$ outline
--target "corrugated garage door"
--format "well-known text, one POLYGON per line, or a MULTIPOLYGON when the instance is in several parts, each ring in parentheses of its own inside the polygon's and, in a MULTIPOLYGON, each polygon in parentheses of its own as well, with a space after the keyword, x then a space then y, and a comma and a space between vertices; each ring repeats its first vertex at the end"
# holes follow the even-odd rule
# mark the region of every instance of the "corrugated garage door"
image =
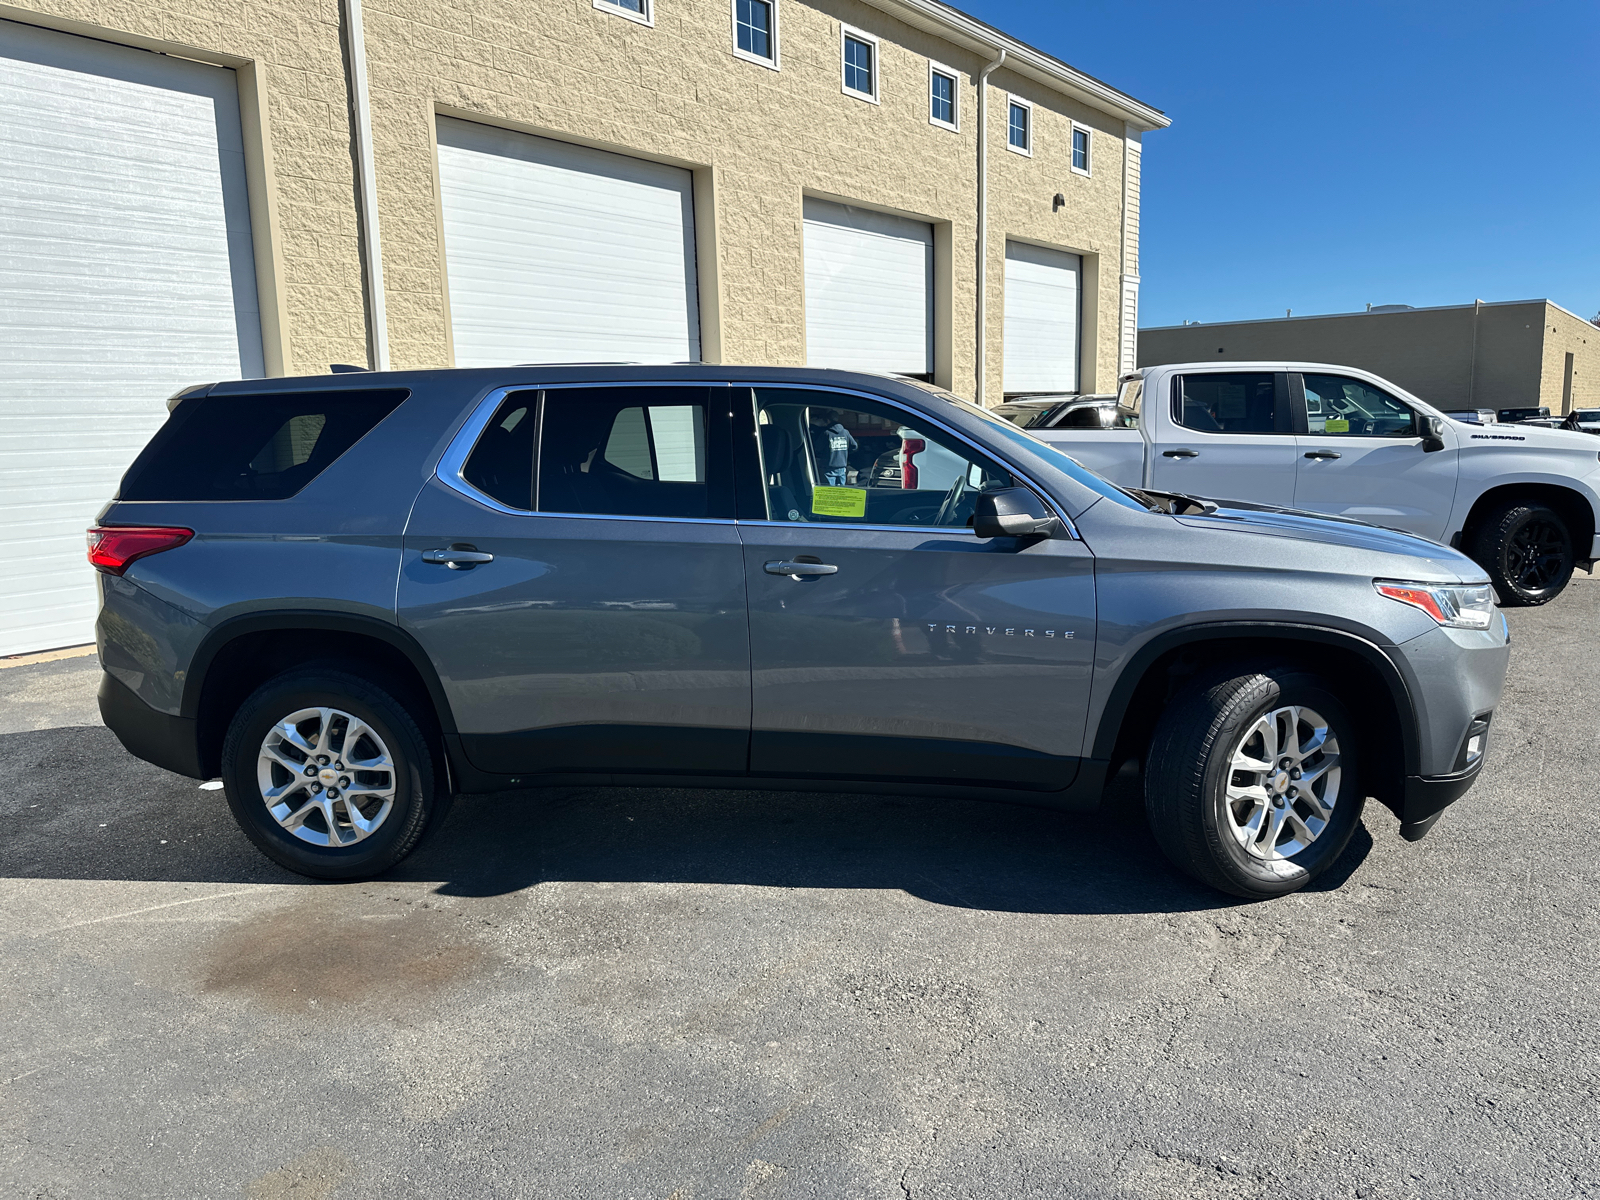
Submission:
POLYGON ((236 81, 233 71, 0 20, 0 563, 0 655, 92 641, 95 593, 84 550, 84 530, 114 492, 123 470, 165 417, 164 400, 183 385, 262 374, 262 354, 236 81))
POLYGON ((463 367, 562 361, 634 361, 658 363, 699 359, 691 172, 684 169, 462 121, 439 118, 438 137, 444 235, 455 363, 463 367))
POLYGON ((1003 387, 1006 394, 1078 391, 1080 351, 1080 294, 1081 256, 1016 242, 1007 242, 1003 300, 1004 312, 1003 387))
POLYGON ((804 267, 807 362, 809 366, 929 375, 933 370, 932 299, 933 239, 930 224, 806 197, 804 201, 804 267))

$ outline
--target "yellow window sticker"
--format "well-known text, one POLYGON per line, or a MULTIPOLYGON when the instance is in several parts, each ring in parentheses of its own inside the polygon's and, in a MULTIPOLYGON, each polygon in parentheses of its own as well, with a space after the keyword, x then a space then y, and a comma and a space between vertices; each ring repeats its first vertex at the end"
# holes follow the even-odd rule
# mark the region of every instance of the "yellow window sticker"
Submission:
POLYGON ((815 515, 830 517, 864 517, 867 494, 866 489, 830 486, 818 486, 813 489, 812 510, 815 515))
POLYGON ((1348 419, 1335 418, 1330 418, 1325 421, 1324 431, 1328 433, 1349 433, 1350 423, 1348 419))

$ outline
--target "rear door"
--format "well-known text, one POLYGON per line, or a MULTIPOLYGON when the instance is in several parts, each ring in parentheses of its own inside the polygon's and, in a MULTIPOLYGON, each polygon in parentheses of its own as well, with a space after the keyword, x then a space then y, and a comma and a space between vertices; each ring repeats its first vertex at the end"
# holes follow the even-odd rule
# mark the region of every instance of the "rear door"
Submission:
POLYGON ((1143 417, 1156 420, 1151 474, 1153 488, 1221 500, 1239 500, 1288 508, 1294 502, 1298 448, 1295 435, 1287 373, 1264 371, 1189 372, 1173 378, 1167 413, 1158 415, 1156 408, 1163 398, 1145 396, 1143 417))
POLYGON ((751 770, 760 775, 981 783, 1055 791, 1072 782, 1082 748, 1095 631, 1093 560, 1083 543, 1070 538, 977 540, 967 524, 978 491, 1015 482, 1008 470, 920 414, 876 397, 819 389, 758 387, 736 399, 733 410, 746 421, 740 497, 753 669, 751 770), (841 428, 857 443, 842 469, 826 460, 831 431, 841 428), (876 464, 918 442, 918 471, 884 472, 876 464))
POLYGON ((1457 482, 1459 440, 1451 422, 1443 422, 1444 451, 1422 451, 1426 417, 1395 396, 1360 378, 1337 374, 1307 373, 1292 377, 1292 389, 1305 405, 1307 431, 1296 438, 1300 453, 1294 504, 1298 508, 1361 520, 1439 541, 1445 536, 1457 482))
POLYGON ((742 774, 746 766, 750 694, 743 563, 733 516, 726 405, 707 402, 726 387, 616 386, 512 392, 470 421, 418 498, 407 530, 399 590, 399 619, 430 655, 450 700, 467 757, 481 770, 508 775, 650 772, 742 774))

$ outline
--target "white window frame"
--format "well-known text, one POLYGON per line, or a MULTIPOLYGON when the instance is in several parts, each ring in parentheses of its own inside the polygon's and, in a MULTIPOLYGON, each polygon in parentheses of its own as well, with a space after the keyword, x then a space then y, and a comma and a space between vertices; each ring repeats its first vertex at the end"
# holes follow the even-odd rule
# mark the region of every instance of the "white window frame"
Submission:
POLYGON ((929 80, 928 101, 929 123, 937 127, 959 133, 961 112, 960 95, 960 73, 941 63, 929 60, 929 80), (934 75, 942 75, 952 81, 952 108, 953 122, 947 122, 936 119, 932 114, 933 81, 934 75))
POLYGON ((1069 145, 1069 166, 1074 173, 1091 178, 1094 160, 1093 137, 1093 128, 1073 120, 1071 124, 1073 145, 1069 145), (1086 159, 1088 167, 1081 169, 1075 165, 1075 146, 1076 134, 1080 131, 1084 133, 1086 138, 1086 159))
POLYGON ((1036 139, 1035 116, 1033 103, 1019 96, 1008 94, 1006 112, 1007 118, 1005 146, 1013 153, 1032 158, 1036 139), (1011 108, 1014 104, 1027 110, 1027 146, 1023 149, 1013 145, 1010 138, 1011 116, 1011 108))
POLYGON ((881 90, 881 59, 879 38, 856 28, 840 23, 839 59, 841 74, 841 91, 845 95, 875 104, 880 104, 879 94, 881 90), (869 44, 872 52, 872 63, 871 76, 874 91, 870 94, 850 88, 846 83, 845 58, 845 38, 852 38, 869 44))
POLYGON ((765 58, 743 50, 738 46, 738 0, 730 0, 730 31, 733 57, 776 71, 780 69, 780 19, 779 12, 780 0, 766 0, 770 7, 771 17, 770 38, 773 51, 771 58, 765 58))
POLYGON ((615 0, 592 0, 594 8, 648 27, 654 28, 655 0, 643 0, 643 14, 624 7, 615 0))

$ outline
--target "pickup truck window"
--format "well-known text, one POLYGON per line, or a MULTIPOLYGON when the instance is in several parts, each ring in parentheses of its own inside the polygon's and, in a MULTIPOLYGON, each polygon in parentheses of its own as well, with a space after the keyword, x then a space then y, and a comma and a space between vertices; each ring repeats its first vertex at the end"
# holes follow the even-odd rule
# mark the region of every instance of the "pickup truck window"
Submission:
POLYGON ((1191 430, 1216 433, 1289 433, 1289 428, 1278 428, 1275 380, 1271 372, 1228 372, 1182 376, 1174 403, 1174 419, 1179 425, 1191 430))
POLYGON ((1303 375, 1309 433, 1320 436, 1412 437, 1418 434, 1416 414, 1408 405, 1365 382, 1348 377, 1310 373, 1303 375))

